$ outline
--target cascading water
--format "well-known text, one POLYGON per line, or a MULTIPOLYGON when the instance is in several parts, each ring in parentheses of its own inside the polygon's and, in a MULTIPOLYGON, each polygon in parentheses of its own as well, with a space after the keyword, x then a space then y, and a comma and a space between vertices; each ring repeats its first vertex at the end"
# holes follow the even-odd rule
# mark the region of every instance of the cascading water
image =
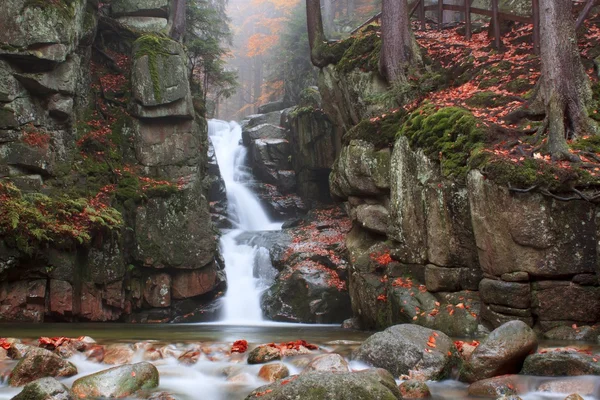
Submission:
POLYGON ((281 223, 275 223, 271 221, 261 206, 257 197, 246 185, 253 178, 245 166, 247 151, 240 143, 242 136, 240 124, 212 119, 209 123, 209 136, 215 149, 215 153, 222 177, 225 183, 228 202, 228 216, 236 228, 222 235, 220 243, 222 255, 225 261, 228 286, 224 301, 224 323, 247 324, 256 324, 263 320, 260 304, 260 294, 265 288, 265 282, 253 276, 253 268, 259 254, 259 249, 246 245, 237 244, 236 239, 241 233, 249 231, 264 231, 281 229, 281 223))

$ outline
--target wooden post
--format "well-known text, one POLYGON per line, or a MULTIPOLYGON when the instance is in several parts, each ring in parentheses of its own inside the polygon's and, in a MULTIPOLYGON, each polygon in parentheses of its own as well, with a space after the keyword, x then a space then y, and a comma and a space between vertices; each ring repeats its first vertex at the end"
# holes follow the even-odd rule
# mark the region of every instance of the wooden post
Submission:
POLYGON ((443 15, 444 7, 443 0, 438 0, 438 30, 442 31, 443 21, 443 15))
POLYGON ((419 0, 419 15, 421 22, 421 30, 426 30, 426 24, 425 5, 425 0, 419 0))
POLYGON ((471 13, 471 0, 465 0, 464 4, 465 10, 465 14, 466 34, 466 39, 469 40, 471 39, 472 35, 471 13))
POLYGON ((576 25, 576 30, 578 30, 583 24, 583 23, 587 17, 587 16, 594 5, 596 1, 594 0, 588 0, 584 8, 580 14, 577 20, 576 25))
POLYGON ((492 0, 492 22, 494 26, 494 30, 495 42, 496 48, 500 51, 501 49, 500 30, 499 11, 498 0, 492 0))
POLYGON ((539 55, 540 45, 540 15, 539 0, 532 0, 533 25, 533 38, 534 52, 539 55))

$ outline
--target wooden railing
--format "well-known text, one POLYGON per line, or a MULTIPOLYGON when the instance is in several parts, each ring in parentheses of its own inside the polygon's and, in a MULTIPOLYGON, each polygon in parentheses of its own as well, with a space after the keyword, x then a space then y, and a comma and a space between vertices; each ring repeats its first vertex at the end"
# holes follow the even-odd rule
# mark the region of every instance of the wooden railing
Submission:
MULTIPOLYGON (((425 0, 417 0, 409 5, 410 17, 413 17, 415 13, 418 13, 417 19, 421 22, 421 30, 426 30, 426 11, 432 11, 437 12, 437 21, 438 29, 441 30, 443 26, 443 15, 444 11, 451 11, 462 12, 465 16, 466 38, 471 40, 472 32, 472 14, 481 15, 490 17, 494 32, 494 39, 496 48, 501 50, 501 36, 500 29, 501 21, 511 21, 529 24, 533 24, 533 43, 535 51, 539 51, 540 39, 540 13, 539 0, 531 0, 532 4, 532 16, 525 16, 499 11, 499 0, 492 0, 492 10, 472 7, 473 0, 463 0, 463 5, 457 5, 445 4, 443 0, 438 0, 437 4, 425 6, 425 0)), ((575 1, 577 9, 581 8, 576 23, 576 29, 580 28, 594 5, 600 3, 600 0, 583 0, 579 1, 575 1)), ((379 21, 381 17, 381 12, 368 20, 352 32, 354 34, 363 27, 374 22, 379 21)))

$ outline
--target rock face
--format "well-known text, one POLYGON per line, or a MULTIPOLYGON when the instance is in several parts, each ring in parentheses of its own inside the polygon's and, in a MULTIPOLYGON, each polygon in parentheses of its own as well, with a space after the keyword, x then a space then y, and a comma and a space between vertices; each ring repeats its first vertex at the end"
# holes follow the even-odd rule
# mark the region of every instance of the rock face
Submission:
POLYGON ((277 381, 270 385, 261 387, 253 391, 245 400, 258 399, 289 400, 301 398, 307 400, 352 400, 356 399, 373 400, 393 400, 402 398, 391 374, 385 370, 376 369, 352 373, 311 373, 289 378, 284 381, 277 381))
POLYGON ((120 398, 130 396, 143 389, 152 389, 158 387, 159 381, 159 374, 157 369, 152 364, 145 362, 129 365, 124 365, 103 371, 77 379, 73 384, 72 391, 76 398, 96 398, 100 397, 111 398, 120 398))
POLYGON ((390 327, 384 331, 371 336, 353 353, 353 359, 364 362, 375 367, 386 369, 395 376, 406 375, 417 376, 423 380, 441 380, 450 376, 451 370, 459 361, 452 340, 443 333, 415 325, 405 324, 390 327))
MULTIPOLYGON (((20 0, 11 0, 3 6, 0 24, 4 29, 0 36, 0 176, 23 193, 42 193, 54 200, 65 194, 80 207, 79 213, 90 207, 96 210, 112 207, 122 221, 119 227, 109 232, 106 218, 94 219, 102 226, 75 239, 67 228, 64 237, 39 242, 25 240, 15 231, 0 239, 0 321, 170 321, 182 313, 191 316, 201 314, 224 286, 225 281, 210 214, 205 183, 208 164, 207 124, 203 115, 196 112, 189 78, 191 71, 183 44, 166 38, 162 32, 172 18, 172 2, 168 0, 120 0, 109 3, 92 4, 82 0, 44 2, 20 0), (97 24, 101 14, 107 24, 97 24), (107 34, 113 35, 108 42, 101 38, 107 34)), ((71 221, 60 221, 68 228, 71 221)))
POLYGON ((465 363, 463 370, 461 372, 461 380, 469 382, 473 382, 505 374, 518 373, 521 369, 526 357, 537 349, 538 342, 535 332, 522 321, 515 320, 508 322, 496 329, 478 346, 465 363))
POLYGON ((31 348, 13 369, 8 383, 12 386, 22 386, 41 378, 50 377, 69 377, 77 374, 77 368, 71 363, 65 360, 53 353, 47 350, 39 348, 31 348))

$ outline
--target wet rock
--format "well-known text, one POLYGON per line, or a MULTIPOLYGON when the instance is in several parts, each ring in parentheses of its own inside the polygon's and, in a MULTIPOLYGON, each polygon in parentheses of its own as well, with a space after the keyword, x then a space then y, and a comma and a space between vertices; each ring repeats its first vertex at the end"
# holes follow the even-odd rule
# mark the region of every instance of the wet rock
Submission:
POLYGON ((420 399, 424 398, 426 399, 431 397, 431 393, 428 386, 424 382, 413 380, 407 380, 409 381, 404 381, 399 385, 399 389, 403 399, 420 399))
POLYGON ((302 374, 308 373, 319 372, 350 372, 349 366, 346 360, 341 355, 337 354, 324 354, 314 358, 305 368, 302 372, 302 374))
POLYGON ((286 108, 286 104, 282 101, 274 101, 260 106, 258 109, 258 113, 261 114, 267 114, 275 112, 280 111, 286 108))
POLYGON ((531 294, 530 285, 526 283, 506 282, 497 280, 483 279, 480 283, 479 288, 482 299, 485 303, 496 304, 514 308, 527 309, 531 304, 531 294))
POLYGON ((118 16, 128 15, 141 16, 153 16, 168 17, 168 10, 169 4, 168 0, 146 0, 142 1, 138 0, 116 0, 111 3, 111 10, 113 15, 118 16))
POLYGON ((245 400, 259 399, 264 400, 291 400, 295 399, 310 400, 390 400, 401 399, 401 395, 391 374, 383 369, 373 369, 354 373, 313 373, 296 376, 255 389, 245 400))
POLYGON ((89 360, 99 363, 103 361, 105 353, 105 347, 100 345, 92 345, 86 352, 86 358, 89 360))
POLYGON ((582 378, 580 379, 566 379, 552 380, 542 383, 537 390, 541 392, 560 393, 568 394, 569 393, 575 393, 587 396, 593 396, 597 385, 597 381, 593 379, 582 378))
POLYGON ((261 345, 252 350, 248 355, 248 364, 261 364, 269 362, 274 360, 278 360, 282 358, 281 349, 267 345, 261 345))
POLYGON ((12 371, 9 381, 9 386, 21 386, 34 381, 40 378, 49 377, 69 377, 77 374, 77 368, 71 363, 63 359, 57 355, 47 350, 40 348, 31 348, 19 362, 12 371))
POLYGON ((41 378, 26 385, 20 393, 10 400, 73 400, 74 398, 71 394, 68 388, 55 379, 53 378, 41 378))
POLYGON ((133 346, 129 344, 113 344, 106 347, 104 355, 103 362, 110 365, 124 364, 128 363, 134 358, 135 352, 133 346))
POLYGON ((336 270, 317 262, 309 260, 305 260, 292 264, 281 272, 274 284, 263 295, 261 302, 261 307, 266 317, 276 321, 311 323, 340 323, 345 319, 351 316, 350 298, 344 284, 336 270))
POLYGON ((213 263, 199 270, 187 271, 182 271, 173 275, 172 288, 172 295, 174 299, 184 299, 205 294, 215 289, 221 282, 216 263, 213 263))
POLYGON ((537 349, 538 342, 535 332, 522 321, 511 321, 496 329, 485 339, 481 343, 473 353, 470 358, 465 364, 461 374, 460 379, 467 382, 473 382, 506 374, 517 373, 520 371, 526 357, 537 349))
POLYGON ((521 374, 541 376, 568 376, 591 375, 600 375, 600 364, 597 357, 587 354, 571 350, 557 351, 550 351, 543 353, 532 354, 526 358, 521 371, 521 374))
POLYGON ((268 124, 262 124, 257 126, 247 129, 242 132, 242 141, 245 146, 251 146, 253 142, 259 139, 285 139, 286 137, 285 130, 279 126, 268 124))
POLYGON ((384 368, 391 372, 394 376, 417 374, 424 380, 442 380, 450 375, 452 367, 459 362, 452 340, 442 332, 436 331, 416 325, 403 324, 390 327, 384 331, 373 335, 366 339, 362 345, 353 353, 353 359, 364 362, 375 367, 384 368))
POLYGON ((73 312, 73 289, 70 283, 66 281, 51 279, 49 287, 50 296, 49 301, 49 312, 62 316, 70 316, 73 312))
POLYGON ((178 400, 178 398, 171 394, 167 392, 157 392, 159 393, 154 393, 147 398, 147 400, 178 400))
POLYGON ((544 333, 544 337, 548 339, 554 340, 577 341, 593 341, 597 338, 600 333, 597 326, 579 326, 575 327, 571 326, 559 326, 549 330, 544 333))
POLYGON ((343 321, 342 326, 343 329, 360 330, 361 328, 361 324, 359 319, 352 317, 354 318, 350 318, 343 321))
POLYGON ((471 396, 493 398, 504 396, 510 396, 519 394, 517 390, 518 377, 510 375, 504 375, 496 377, 482 380, 473 383, 469 386, 468 393, 471 396))
POLYGON ((255 379, 248 373, 240 373, 227 378, 227 382, 241 384, 249 385, 255 379))
POLYGON ((37 348, 34 346, 27 345, 22 343, 16 339, 7 339, 10 340, 15 340, 11 344, 10 348, 6 351, 9 357, 14 360, 19 360, 23 358, 29 350, 37 348))
POLYGON ((178 361, 181 363, 188 365, 192 365, 198 362, 202 354, 202 353, 199 347, 195 347, 186 351, 178 357, 178 361))
POLYGON ((273 364, 268 364, 263 366, 259 371, 258 376, 262 379, 269 382, 273 382, 279 379, 282 379, 289 376, 289 370, 284 364, 280 363, 273 364))
POLYGON ((159 381, 159 373, 155 366, 146 362, 142 362, 136 364, 119 366, 77 379, 72 386, 72 392, 78 398, 95 398, 100 397, 117 398, 128 397, 143 389, 152 389, 158 387, 159 381))
POLYGON ((563 400, 585 400, 578 394, 572 394, 568 396, 563 400))

